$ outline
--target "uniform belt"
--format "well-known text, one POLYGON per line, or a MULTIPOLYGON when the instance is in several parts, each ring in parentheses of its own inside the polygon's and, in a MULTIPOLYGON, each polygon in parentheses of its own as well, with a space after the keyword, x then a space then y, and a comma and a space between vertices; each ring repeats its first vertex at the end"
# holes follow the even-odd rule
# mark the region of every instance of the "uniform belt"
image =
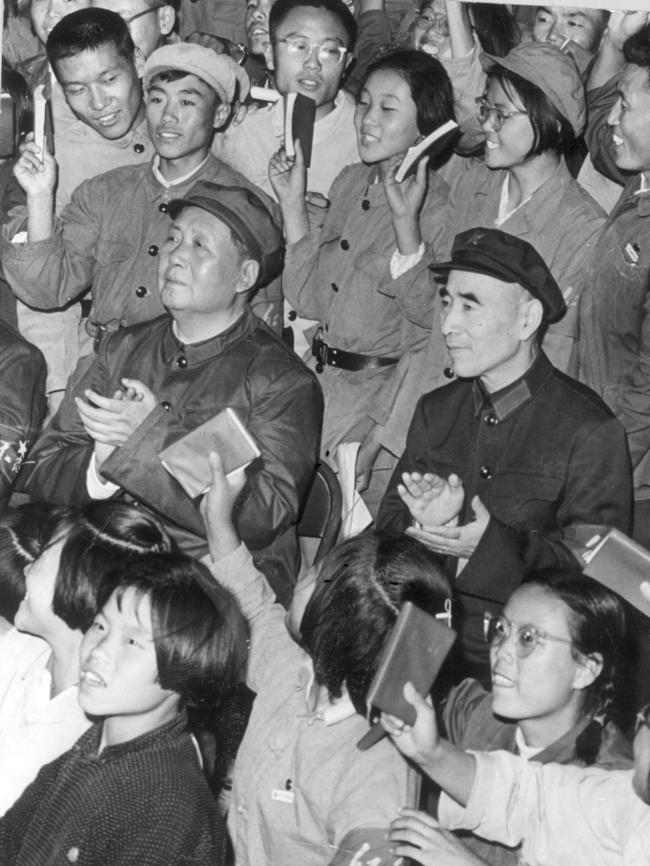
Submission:
POLYGON ((322 372, 325 365, 333 366, 348 371, 359 371, 367 369, 375 369, 395 365, 400 358, 378 357, 344 351, 330 346, 318 338, 314 338, 312 345, 312 355, 317 359, 316 372, 322 372))

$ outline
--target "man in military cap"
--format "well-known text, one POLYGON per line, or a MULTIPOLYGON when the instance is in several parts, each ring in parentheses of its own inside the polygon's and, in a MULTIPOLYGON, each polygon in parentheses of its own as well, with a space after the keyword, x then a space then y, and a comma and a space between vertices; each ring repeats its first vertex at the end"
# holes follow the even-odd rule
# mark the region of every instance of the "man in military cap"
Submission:
POLYGON ((78 503, 97 498, 124 497, 156 511, 185 550, 197 556, 208 550, 197 500, 192 500, 162 465, 159 452, 228 407, 234 409, 260 449, 261 457, 247 470, 248 482, 234 507, 235 525, 282 601, 288 601, 297 569, 298 550, 295 530, 300 504, 311 480, 318 456, 322 401, 319 385, 303 363, 250 311, 250 299, 258 283, 274 278, 282 268, 283 234, 263 200, 250 189, 200 181, 182 199, 170 200, 168 210, 173 221, 161 241, 157 287, 166 316, 119 330, 104 339, 91 366, 78 383, 69 387, 57 415, 37 442, 21 480, 21 488, 36 498, 63 503, 78 503))
POLYGON ((498 230, 478 228, 457 235, 450 262, 434 266, 442 284, 442 331, 458 380, 425 395, 418 404, 408 434, 405 451, 396 468, 378 514, 378 526, 409 532, 446 559, 455 576, 459 602, 461 643, 466 661, 479 676, 487 674, 488 652, 483 640, 483 614, 498 610, 529 568, 576 563, 564 540, 569 526, 598 523, 630 531, 631 473, 624 430, 594 392, 553 368, 540 346, 545 327, 564 314, 563 296, 544 262, 531 244, 498 230))

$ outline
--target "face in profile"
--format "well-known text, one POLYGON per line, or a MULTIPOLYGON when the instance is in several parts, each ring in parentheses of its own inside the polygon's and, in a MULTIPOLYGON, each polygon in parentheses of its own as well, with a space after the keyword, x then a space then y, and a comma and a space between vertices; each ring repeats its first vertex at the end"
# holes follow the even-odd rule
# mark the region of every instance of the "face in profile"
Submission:
POLYGON ((64 538, 49 545, 34 562, 28 564, 24 569, 26 589, 25 596, 17 611, 14 624, 18 629, 47 639, 61 621, 54 613, 52 608, 61 555, 65 540, 64 538))
POLYGON ((607 121, 611 130, 617 167, 634 172, 650 170, 650 84, 648 68, 628 64, 618 82, 618 96, 607 121))
POLYGON ((115 140, 125 135, 141 117, 143 109, 141 86, 134 62, 120 55, 115 46, 109 43, 60 60, 56 63, 56 73, 68 104, 77 117, 106 139, 115 140))

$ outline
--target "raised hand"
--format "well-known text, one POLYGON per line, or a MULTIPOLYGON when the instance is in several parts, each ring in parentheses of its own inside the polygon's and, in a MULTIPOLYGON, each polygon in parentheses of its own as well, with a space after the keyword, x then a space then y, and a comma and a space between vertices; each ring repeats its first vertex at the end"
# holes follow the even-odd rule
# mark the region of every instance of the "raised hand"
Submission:
POLYGON ((29 133, 20 150, 21 154, 12 171, 18 182, 29 198, 39 198, 53 196, 57 175, 57 164, 53 156, 48 152, 46 147, 43 151, 35 144, 33 133, 29 133))

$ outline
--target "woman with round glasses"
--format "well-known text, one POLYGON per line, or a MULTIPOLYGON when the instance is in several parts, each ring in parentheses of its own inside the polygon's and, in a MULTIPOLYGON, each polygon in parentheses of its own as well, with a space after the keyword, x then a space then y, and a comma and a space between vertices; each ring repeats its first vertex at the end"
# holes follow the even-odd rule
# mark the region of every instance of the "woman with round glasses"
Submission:
MULTIPOLYGON (((628 768, 632 762, 632 749, 612 718, 626 640, 625 615, 618 597, 579 571, 555 569, 537 573, 512 593, 501 615, 486 616, 486 638, 490 645, 492 690, 489 694, 476 680, 467 679, 450 692, 442 710, 442 723, 449 741, 464 750, 507 750, 538 762, 599 766, 610 769, 628 768)), ((515 850, 468 835, 463 839, 467 847, 483 861, 500 866, 513 866, 518 862, 515 850)), ((415 860, 427 866, 435 860, 415 860)), ((422 815, 423 833, 427 823, 422 815)))
POLYGON ((604 220, 602 209, 571 177, 563 155, 572 149, 584 126, 586 115, 584 89, 573 59, 548 43, 525 43, 514 48, 504 58, 482 55, 482 62, 488 73, 486 91, 476 104, 477 115, 485 138, 484 163, 475 163, 457 177, 451 188, 449 210, 449 241, 459 232, 479 225, 494 226, 531 242, 548 265, 565 296, 568 310, 563 319, 550 328, 543 345, 553 364, 565 372, 571 370, 571 356, 577 331, 577 303, 584 264, 604 220))
POLYGON ((402 258, 418 250, 401 244, 404 226, 401 216, 415 187, 426 187, 415 220, 426 238, 443 237, 447 184, 421 160, 416 174, 397 184, 395 174, 408 148, 453 117, 452 94, 448 77, 438 61, 414 50, 401 50, 383 56, 371 65, 357 101, 355 125, 361 163, 346 167, 335 180, 329 193, 330 205, 321 228, 310 227, 305 201, 305 171, 300 153, 293 162, 282 148, 271 160, 268 174, 283 211, 287 248, 283 282, 286 297, 300 316, 318 321, 311 358, 306 358, 317 372, 325 399, 322 452, 328 458, 340 442, 361 441, 372 424, 369 415, 376 396, 391 378, 401 355, 417 340, 426 341, 433 311, 433 298, 428 291, 419 299, 409 299, 415 313, 405 313, 405 300, 398 291, 391 270, 391 257, 396 245, 402 258))

